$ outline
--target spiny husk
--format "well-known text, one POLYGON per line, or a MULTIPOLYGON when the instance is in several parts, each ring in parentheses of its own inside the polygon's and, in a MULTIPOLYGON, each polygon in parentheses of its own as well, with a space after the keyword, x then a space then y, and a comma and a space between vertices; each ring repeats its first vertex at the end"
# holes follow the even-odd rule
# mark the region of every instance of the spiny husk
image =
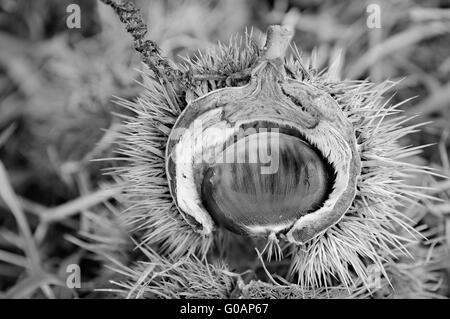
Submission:
POLYGON ((194 255, 188 255, 177 259, 164 257, 147 246, 141 246, 141 250, 147 259, 144 261, 139 261, 131 268, 117 262, 113 268, 125 277, 122 281, 116 283, 121 288, 116 291, 122 296, 128 298, 186 298, 190 299, 202 297, 205 298, 226 298, 230 297, 234 288, 237 275, 230 272, 224 264, 218 264, 212 265, 200 260, 194 255))
MULTIPOLYGON (((118 142, 118 151, 124 156, 123 165, 114 171, 122 179, 127 208, 122 215, 123 220, 139 241, 139 247, 151 247, 145 255, 148 261, 142 261, 123 272, 128 278, 119 284, 128 296, 147 297, 230 297, 232 289, 227 285, 234 283, 238 296, 253 297, 354 297, 380 296, 375 293, 394 287, 399 277, 399 255, 406 256, 406 265, 412 261, 406 246, 421 241, 420 233, 414 228, 414 222, 402 213, 402 207, 428 197, 425 190, 405 182, 411 175, 432 173, 428 168, 406 163, 401 160, 419 153, 422 147, 400 147, 398 140, 418 129, 419 125, 403 126, 408 120, 398 114, 400 104, 392 105, 383 96, 396 84, 388 81, 377 85, 364 81, 335 81, 335 74, 319 72, 304 62, 295 48, 293 56, 286 60, 288 75, 322 89, 335 98, 354 127, 363 168, 357 186, 357 195, 352 205, 340 222, 328 229, 325 233, 298 247, 286 243, 270 242, 267 251, 275 251, 291 264, 289 273, 283 280, 264 282, 257 280, 244 284, 222 266, 217 271, 209 272, 208 287, 215 287, 212 291, 193 274, 207 269, 217 262, 210 254, 214 240, 213 236, 202 236, 189 226, 175 207, 169 192, 165 174, 164 156, 167 138, 174 123, 188 101, 222 87, 244 85, 248 80, 248 71, 255 65, 261 52, 247 33, 244 38, 233 38, 228 45, 219 44, 217 48, 191 59, 186 59, 185 70, 195 75, 184 96, 175 96, 170 84, 163 85, 148 72, 144 72, 145 93, 135 102, 120 100, 120 104, 136 114, 127 118, 124 132, 118 142), (170 276, 155 281, 165 267, 169 268, 170 276), (179 284, 188 278, 192 285, 179 284), (376 285, 373 281, 374 269, 377 277, 376 285), (183 262, 177 263, 179 257, 183 262)), ((411 287, 410 296, 427 296, 429 292, 424 284, 411 287)), ((412 276, 412 270, 405 267, 402 272, 412 276)), ((223 231, 219 229, 214 236, 220 236, 223 231)), ((427 267, 421 267, 422 271, 427 272, 427 267)))

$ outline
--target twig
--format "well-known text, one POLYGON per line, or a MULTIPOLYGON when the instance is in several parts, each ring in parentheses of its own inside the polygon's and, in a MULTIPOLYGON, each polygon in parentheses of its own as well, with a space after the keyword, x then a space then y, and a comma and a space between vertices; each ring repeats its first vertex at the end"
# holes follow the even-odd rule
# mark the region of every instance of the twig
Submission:
POLYGON ((143 61, 155 74, 159 78, 170 82, 182 80, 184 77, 182 72, 176 69, 171 66, 171 61, 161 55, 161 51, 157 44, 149 39, 145 39, 148 29, 143 20, 139 9, 137 9, 133 3, 127 1, 117 0, 99 0, 112 8, 118 16, 121 22, 126 24, 126 31, 133 37, 135 50, 139 53, 143 61))
POLYGON ((231 86, 231 81, 238 81, 249 77, 247 70, 238 73, 225 75, 221 74, 195 74, 190 71, 184 72, 173 67, 174 63, 167 58, 162 56, 159 46, 153 41, 148 39, 144 39, 148 31, 147 25, 143 21, 140 10, 136 8, 134 4, 130 2, 121 0, 99 0, 111 7, 117 14, 121 22, 126 24, 126 30, 133 37, 135 50, 139 53, 143 61, 154 73, 157 78, 164 80, 165 83, 171 83, 177 88, 183 90, 192 86, 194 82, 208 80, 225 80, 227 85, 231 86))

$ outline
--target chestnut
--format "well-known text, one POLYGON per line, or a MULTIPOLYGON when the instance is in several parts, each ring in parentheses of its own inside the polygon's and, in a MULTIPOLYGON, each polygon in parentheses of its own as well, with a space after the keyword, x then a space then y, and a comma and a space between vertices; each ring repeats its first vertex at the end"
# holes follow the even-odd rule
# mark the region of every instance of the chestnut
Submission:
POLYGON ((239 87, 229 87, 215 90, 190 102, 177 120, 169 137, 166 150, 166 170, 170 190, 177 208, 202 234, 209 234, 218 225, 240 234, 259 236, 282 233, 289 242, 299 244, 305 243, 338 222, 352 203, 356 192, 356 180, 360 173, 360 161, 353 127, 337 102, 327 93, 319 88, 289 77, 285 69, 284 54, 294 33, 286 27, 271 26, 268 31, 266 44, 259 62, 252 71, 249 83, 239 87))

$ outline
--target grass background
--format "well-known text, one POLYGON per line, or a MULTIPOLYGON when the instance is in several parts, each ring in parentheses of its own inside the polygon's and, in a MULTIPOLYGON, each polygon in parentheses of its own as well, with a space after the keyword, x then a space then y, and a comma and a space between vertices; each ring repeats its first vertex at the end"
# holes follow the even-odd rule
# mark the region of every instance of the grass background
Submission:
MULTIPOLYGON (((137 97, 141 91, 139 70, 141 66, 138 55, 133 51, 131 39, 110 8, 91 0, 0 0, 0 296, 16 298, 40 297, 55 298, 84 297, 100 298, 109 294, 93 290, 108 286, 113 271, 102 267, 103 257, 91 251, 102 250, 125 262, 132 258, 131 244, 116 218, 122 208, 116 191, 107 187, 115 182, 101 172, 111 164, 94 160, 115 155, 110 147, 120 124, 120 118, 111 115, 115 112, 126 112, 111 102, 114 96, 130 99, 137 97), (79 3, 82 12, 81 29, 67 29, 66 24, 66 6, 71 3, 79 3), (79 264, 82 270, 82 289, 68 289, 66 285, 67 267, 71 264, 79 264)), ((289 23, 296 28, 295 42, 304 53, 314 55, 318 68, 325 68, 339 56, 341 62, 333 66, 343 79, 400 80, 393 103, 415 96, 401 107, 407 115, 416 115, 415 122, 429 122, 419 131, 401 141, 406 145, 432 144, 420 155, 409 160, 436 168, 443 175, 450 176, 449 152, 450 140, 450 1, 439 0, 421 1, 386 1, 258 0, 243 1, 234 0, 155 1, 135 1, 149 27, 149 35, 162 49, 166 56, 176 61, 182 61, 181 56, 191 55, 252 27, 255 33, 263 32, 269 24, 289 23), (377 3, 381 9, 381 29, 367 28, 367 5, 377 3)), ((415 213, 417 222, 426 230, 430 245, 441 241, 442 261, 436 267, 445 272, 450 271, 450 260, 447 247, 450 243, 450 181, 431 177, 415 183, 435 187, 430 193, 443 201, 426 201, 415 213)), ((445 297, 450 295, 445 288, 438 292, 445 297)))

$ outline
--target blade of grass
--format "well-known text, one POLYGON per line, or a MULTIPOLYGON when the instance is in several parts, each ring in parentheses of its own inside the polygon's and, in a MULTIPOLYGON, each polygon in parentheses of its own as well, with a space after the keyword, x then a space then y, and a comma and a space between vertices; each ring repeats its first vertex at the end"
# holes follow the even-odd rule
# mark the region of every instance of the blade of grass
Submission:
POLYGON ((362 76, 365 71, 382 58, 386 56, 394 53, 404 48, 410 48, 415 44, 427 38, 441 34, 449 31, 449 26, 447 23, 437 22, 427 24, 414 27, 400 33, 394 35, 384 41, 373 47, 358 60, 353 65, 349 71, 347 77, 351 79, 356 79, 362 76))
MULTIPOLYGON (((14 216, 18 225, 19 230, 23 237, 25 245, 24 249, 28 258, 30 271, 33 276, 47 276, 42 272, 41 261, 37 246, 35 242, 30 228, 24 212, 9 180, 9 177, 3 164, 0 160, 0 196, 8 207, 14 216)), ((39 286, 48 298, 52 298, 54 295, 50 287, 45 282, 39 286)), ((16 288, 19 285, 15 285, 12 289, 16 288)))
POLYGON ((0 250, 0 261, 4 262, 18 266, 25 268, 29 267, 28 263, 25 257, 12 253, 2 250, 0 250))
POLYGON ((13 287, 7 291, 4 297, 7 299, 21 299, 30 297, 36 290, 41 287, 49 287, 49 285, 54 285, 65 286, 62 282, 54 276, 47 274, 39 273, 39 274, 27 277, 21 281, 13 287))
POLYGON ((25 242, 25 246, 24 248, 31 264, 31 269, 34 274, 38 273, 40 268, 40 259, 37 247, 35 243, 29 226, 23 210, 17 198, 9 181, 9 178, 5 168, 2 162, 0 160, 0 196, 6 204, 14 216, 25 242))
POLYGON ((0 134, 0 148, 4 145, 11 135, 12 135, 16 128, 16 124, 14 123, 13 123, 6 129, 2 132, 0 134))
POLYGON ((120 193, 120 189, 101 189, 89 195, 80 197, 76 199, 51 209, 41 216, 43 222, 53 222, 62 220, 74 215, 88 208, 98 204, 120 193))

